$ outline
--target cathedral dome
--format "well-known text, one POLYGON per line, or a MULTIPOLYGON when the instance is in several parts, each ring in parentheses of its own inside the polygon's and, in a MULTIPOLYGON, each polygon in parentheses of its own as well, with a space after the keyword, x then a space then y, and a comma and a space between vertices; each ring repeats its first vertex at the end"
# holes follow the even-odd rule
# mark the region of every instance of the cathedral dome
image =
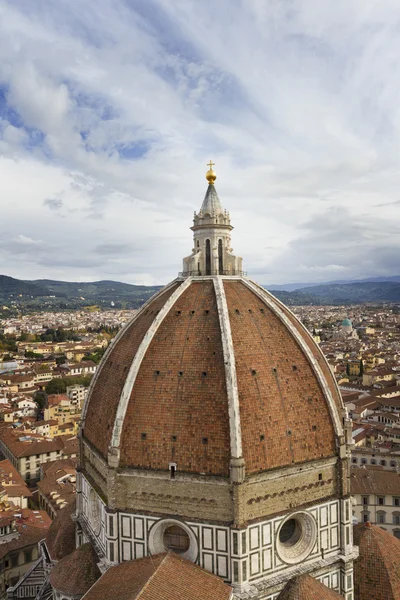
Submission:
MULTIPOLYGON (((172 552, 231 583, 237 598, 276 598, 293 576, 317 574, 323 583, 350 599, 353 555, 348 470, 351 427, 334 376, 312 336, 287 307, 242 272, 242 258, 232 253, 230 215, 218 198, 213 175, 199 212, 193 216, 193 252, 183 260, 182 274, 152 297, 136 314, 112 342, 94 375, 82 414, 79 472, 77 478, 77 539, 90 539, 98 550, 103 566, 138 564, 142 558, 172 552)), ((334 598, 317 583, 299 581, 300 589, 311 590, 315 597, 334 598)), ((120 567, 106 571, 104 582, 112 571, 119 582, 120 567)))
POLYGON ((271 294, 245 277, 210 276, 178 278, 148 301, 114 341, 103 360, 94 379, 85 408, 83 438, 105 458, 116 457, 115 467, 169 471, 172 466, 178 472, 229 477, 232 461, 241 461, 246 475, 333 456, 337 453, 337 440, 342 428, 342 402, 333 376, 321 352, 307 331, 290 311, 271 294))
POLYGON ((352 327, 352 323, 350 319, 346 318, 342 321, 342 324, 341 322, 342 327, 352 327))

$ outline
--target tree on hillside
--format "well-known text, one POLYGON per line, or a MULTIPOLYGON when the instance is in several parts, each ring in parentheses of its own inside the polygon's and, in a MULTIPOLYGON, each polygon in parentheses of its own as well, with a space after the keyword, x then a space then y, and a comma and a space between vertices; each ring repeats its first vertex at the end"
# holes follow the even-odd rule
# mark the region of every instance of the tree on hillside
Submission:
POLYGON ((25 357, 28 358, 43 359, 44 357, 44 355, 39 353, 37 353, 30 351, 25 351, 25 357))
POLYGON ((95 348, 92 353, 89 354, 84 356, 82 360, 84 361, 88 361, 89 360, 95 363, 96 364, 98 364, 103 356, 106 350, 106 348, 95 348))
POLYGON ((66 384, 64 379, 60 379, 56 378, 58 379, 52 379, 46 386, 45 390, 48 395, 53 394, 62 394, 66 392, 66 384))
POLYGON ((93 375, 82 375, 80 376, 72 376, 61 378, 52 379, 46 386, 45 390, 47 394, 65 394, 67 386, 77 385, 81 385, 85 387, 89 387, 93 375))
POLYGON ((57 365, 61 365, 67 362, 67 359, 65 355, 60 356, 56 357, 56 363, 57 365))
POLYGON ((47 406, 47 396, 45 392, 43 391, 39 391, 35 393, 33 397, 34 401, 37 402, 38 405, 41 410, 47 406))

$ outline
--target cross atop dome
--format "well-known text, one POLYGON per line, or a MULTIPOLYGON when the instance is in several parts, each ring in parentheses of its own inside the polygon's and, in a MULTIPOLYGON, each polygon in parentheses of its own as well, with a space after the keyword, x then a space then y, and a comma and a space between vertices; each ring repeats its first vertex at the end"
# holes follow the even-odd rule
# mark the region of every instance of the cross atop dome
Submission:
POLYGON ((211 186, 212 185, 213 185, 217 176, 216 175, 216 174, 212 167, 215 166, 215 162, 214 164, 210 159, 210 162, 206 165, 209 166, 209 169, 206 174, 206 178, 211 186))

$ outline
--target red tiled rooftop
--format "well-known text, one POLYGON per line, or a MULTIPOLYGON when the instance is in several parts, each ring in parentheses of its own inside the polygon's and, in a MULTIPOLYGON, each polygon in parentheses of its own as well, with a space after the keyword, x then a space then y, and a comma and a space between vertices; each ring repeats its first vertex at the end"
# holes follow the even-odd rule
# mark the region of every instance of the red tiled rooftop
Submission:
POLYGON ((359 558, 354 561, 354 585, 357 592, 356 599, 361 600, 400 600, 400 541, 390 533, 370 523, 359 524, 354 527, 354 542, 359 548, 359 558))
POLYGON ((277 600, 341 600, 343 597, 333 590, 330 589, 313 577, 309 575, 304 575, 295 577, 288 582, 277 598, 277 600))
POLYGON ((231 587, 223 582, 219 577, 211 574, 200 567, 176 555, 177 554, 162 554, 122 563, 107 570, 105 574, 101 577, 85 595, 82 600, 103 600, 107 598, 118 598, 118 600, 167 600, 230 600, 232 592, 231 587))

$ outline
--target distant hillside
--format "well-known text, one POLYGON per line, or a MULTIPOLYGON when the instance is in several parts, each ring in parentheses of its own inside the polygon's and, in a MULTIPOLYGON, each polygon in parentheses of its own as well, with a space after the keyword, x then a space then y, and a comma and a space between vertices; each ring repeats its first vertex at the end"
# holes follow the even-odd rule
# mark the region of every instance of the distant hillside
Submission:
POLYGON ((304 288, 316 287, 339 284, 343 285, 350 284, 358 284, 372 282, 396 282, 400 283, 400 275, 396 276, 381 276, 358 280, 336 280, 319 283, 308 283, 302 282, 283 284, 273 284, 263 286, 267 289, 271 291, 279 290, 280 291, 286 291, 290 292, 295 291, 304 290, 304 288))
MULTIPOLYGON (((9 306, 24 310, 44 310, 75 309, 94 305, 104 308, 138 308, 162 286, 141 286, 112 281, 84 282, 68 282, 49 280, 24 281, 9 277, 0 275, 0 304, 9 306)), ((387 282, 368 281, 364 282, 325 284, 292 291, 280 290, 270 290, 275 296, 288 306, 301 305, 313 305, 379 303, 387 302, 394 303, 400 302, 400 282, 395 281, 387 282)))
POLYGON ((355 283, 323 285, 297 290, 296 293, 311 295, 314 299, 319 298, 325 303, 338 304, 354 303, 387 302, 393 303, 400 302, 400 283, 394 282, 368 282, 360 283, 355 283))
POLYGON ((68 282, 48 280, 25 281, 6 276, 0 275, 0 303, 9 304, 28 309, 42 308, 57 309, 71 309, 93 305, 98 305, 104 308, 114 307, 119 308, 138 308, 162 286, 149 286, 133 285, 110 281, 88 282, 68 282))
POLYGON ((118 282, 105 280, 96 282, 67 282, 51 280, 38 280, 30 282, 46 290, 51 295, 69 298, 78 298, 93 299, 94 301, 105 300, 105 301, 120 300, 124 298, 130 298, 133 296, 147 299, 152 294, 163 286, 150 286, 134 285, 118 282))
POLYGON ((312 305, 317 305, 323 303, 315 297, 308 293, 308 289, 306 292, 301 292, 295 291, 291 292, 283 290, 269 290, 272 294, 287 306, 312 305))
POLYGON ((23 294, 21 295, 40 296, 43 290, 40 286, 36 286, 34 282, 27 282, 3 275, 0 275, 0 296, 5 298, 11 295, 16 295, 23 294))

